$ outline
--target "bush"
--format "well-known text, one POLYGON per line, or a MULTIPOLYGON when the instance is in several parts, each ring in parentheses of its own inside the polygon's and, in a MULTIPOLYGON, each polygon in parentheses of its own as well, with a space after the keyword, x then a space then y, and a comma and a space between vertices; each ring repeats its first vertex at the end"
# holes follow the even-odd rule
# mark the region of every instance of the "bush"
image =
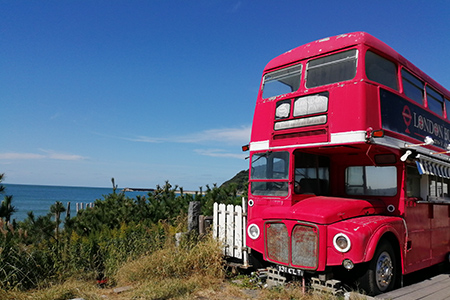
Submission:
POLYGON ((24 289, 34 288, 45 283, 58 276, 55 249, 55 243, 49 240, 44 244, 28 245, 22 242, 23 234, 21 230, 15 230, 10 226, 4 225, 6 224, 0 221, 0 226, 2 233, 0 236, 0 288, 5 289, 17 288, 24 289))
MULTIPOLYGON (((196 239, 188 240, 183 249, 187 254, 180 256, 172 256, 182 250, 173 247, 175 232, 186 232, 186 216, 190 200, 201 201, 203 214, 211 215, 213 203, 240 204, 241 197, 237 195, 236 185, 232 184, 222 188, 208 186, 204 194, 189 195, 166 182, 164 186, 158 186, 154 193, 149 193, 147 197, 141 196, 134 198, 127 197, 124 193, 117 193, 115 187, 112 193, 96 200, 94 207, 80 211, 76 217, 65 221, 63 229, 59 230, 59 202, 52 206, 52 213, 37 218, 30 212, 25 220, 14 226, 7 222, 0 222, 0 289, 29 289, 39 287, 74 276, 93 279, 101 273, 107 276, 114 276, 123 264, 135 261, 143 255, 148 258, 154 251, 161 256, 155 261, 156 271, 167 272, 181 276, 188 274, 193 270, 202 274, 218 272, 216 261, 221 254, 210 253, 206 256, 197 256, 206 253, 206 249, 198 249, 202 245, 193 243, 196 239), (212 268, 202 269, 204 265, 213 266, 212 268), (161 269, 161 260, 164 264, 165 271, 161 269), (170 254, 171 260, 165 260, 170 254), (189 262, 188 257, 194 259, 189 262)), ((159 276, 157 272, 150 276, 159 276)))

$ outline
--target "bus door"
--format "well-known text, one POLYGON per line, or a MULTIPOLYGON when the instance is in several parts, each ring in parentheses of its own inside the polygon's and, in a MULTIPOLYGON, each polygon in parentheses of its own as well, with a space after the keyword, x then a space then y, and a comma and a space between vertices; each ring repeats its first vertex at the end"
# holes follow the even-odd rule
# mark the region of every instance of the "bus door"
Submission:
POLYGON ((405 259, 404 263, 405 273, 409 273, 428 266, 431 264, 431 219, 433 206, 425 201, 427 197, 426 187, 427 185, 427 175, 420 175, 416 166, 412 165, 406 165, 406 186, 405 209, 405 219, 407 226, 407 241, 405 259))

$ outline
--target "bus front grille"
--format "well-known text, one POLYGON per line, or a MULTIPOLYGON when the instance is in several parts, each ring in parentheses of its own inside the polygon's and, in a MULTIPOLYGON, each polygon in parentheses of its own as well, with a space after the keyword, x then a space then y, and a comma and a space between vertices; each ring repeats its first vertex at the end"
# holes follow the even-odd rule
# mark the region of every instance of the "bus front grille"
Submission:
POLYGON ((285 223, 267 223, 266 226, 266 253, 269 260, 286 264, 290 263, 289 262, 289 237, 287 229, 285 223))
POLYGON ((299 268, 310 269, 316 269, 318 265, 318 229, 314 226, 302 224, 298 224, 294 226, 292 232, 288 232, 286 225, 280 222, 266 223, 265 224, 266 233, 266 256, 268 260, 299 268))
POLYGON ((313 269, 317 268, 318 254, 318 237, 316 228, 314 227, 302 225, 298 225, 294 227, 292 234, 291 252, 292 254, 292 265, 295 266, 313 269))

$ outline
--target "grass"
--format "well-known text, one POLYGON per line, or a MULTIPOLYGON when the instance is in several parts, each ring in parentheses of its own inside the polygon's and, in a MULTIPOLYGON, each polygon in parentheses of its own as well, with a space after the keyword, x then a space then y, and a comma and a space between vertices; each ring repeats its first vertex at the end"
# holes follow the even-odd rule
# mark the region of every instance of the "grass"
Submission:
POLYGON ((225 278, 225 274, 223 266, 223 260, 219 243, 209 237, 203 239, 198 242, 187 239, 179 247, 175 246, 174 239, 168 239, 165 247, 131 261, 126 262, 121 266, 113 277, 109 279, 109 285, 107 289, 99 289, 95 280, 87 280, 86 277, 80 276, 68 280, 63 283, 36 290, 23 291, 13 290, 8 291, 0 290, 0 299, 16 299, 61 300, 80 298, 87 300, 102 299, 102 295, 107 295, 109 299, 160 299, 189 298, 192 293, 205 289, 212 289, 217 285, 223 282, 225 278), (132 286, 132 290, 119 294, 113 293, 113 287, 132 286))
POLYGON ((197 243, 187 241, 177 248, 173 242, 162 249, 156 251, 149 255, 125 264, 119 269, 115 278, 118 286, 131 285, 137 287, 133 291, 133 299, 169 299, 188 295, 201 289, 207 289, 224 280, 225 276, 223 269, 223 261, 220 246, 216 241, 211 238, 207 238, 197 243))
POLYGON ((0 299, 6 300, 19 299, 48 300, 64 300, 78 298, 82 298, 86 300, 98 300, 102 299, 100 295, 97 295, 98 288, 96 287, 95 282, 90 282, 74 280, 68 280, 66 282, 41 289, 36 290, 24 291, 11 290, 9 291, 0 290, 0 299))
POLYGON ((199 240, 187 238, 180 246, 176 246, 173 238, 169 239, 163 248, 124 263, 110 279, 107 287, 103 289, 99 288, 95 280, 89 280, 80 276, 72 278, 62 283, 45 288, 23 292, 15 290, 7 291, 0 290, 0 299, 64 300, 78 298, 89 300, 111 299, 113 300, 136 299, 213 299, 237 300, 246 299, 290 299, 311 300, 340 299, 331 295, 303 293, 301 287, 295 283, 272 289, 263 289, 250 281, 251 277, 242 275, 230 279, 225 272, 220 244, 209 237, 199 240), (119 293, 114 292, 114 288, 130 286, 129 290, 119 293))

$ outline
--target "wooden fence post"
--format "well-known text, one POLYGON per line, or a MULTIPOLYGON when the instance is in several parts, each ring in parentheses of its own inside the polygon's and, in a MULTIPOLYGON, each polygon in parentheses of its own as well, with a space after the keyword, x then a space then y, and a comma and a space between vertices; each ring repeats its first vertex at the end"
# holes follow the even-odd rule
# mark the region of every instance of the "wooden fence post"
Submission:
POLYGON ((66 219, 70 219, 70 209, 71 203, 69 202, 71 201, 67 202, 66 215, 66 219))

